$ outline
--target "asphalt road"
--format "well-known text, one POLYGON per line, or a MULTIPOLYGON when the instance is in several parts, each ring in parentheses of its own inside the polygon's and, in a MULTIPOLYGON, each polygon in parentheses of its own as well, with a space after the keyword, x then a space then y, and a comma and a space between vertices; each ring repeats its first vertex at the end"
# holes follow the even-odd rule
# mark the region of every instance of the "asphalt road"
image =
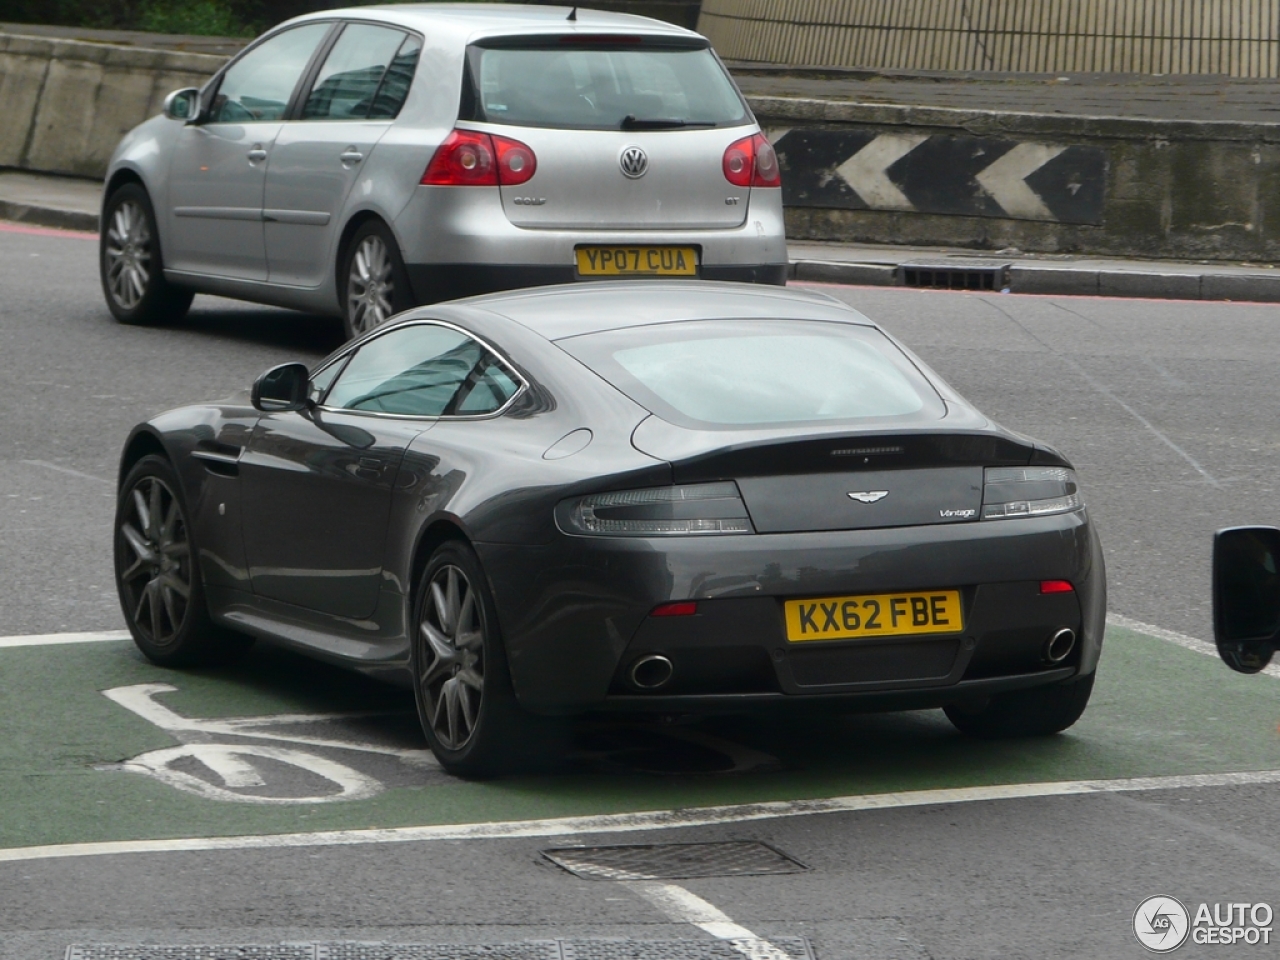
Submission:
MULTIPOLYGON (((1044 745, 972 745, 928 715, 853 719, 830 726, 702 728, 697 736, 737 739, 765 758, 758 768, 727 777, 649 775, 610 760, 632 748, 595 745, 588 770, 485 785, 457 785, 420 758, 402 698, 346 675, 261 651, 237 674, 171 675, 153 670, 121 643, 0 650, 0 960, 59 957, 74 943, 84 958, 110 955, 101 944, 272 944, 278 957, 309 943, 519 944, 528 956, 533 940, 625 937, 668 944, 626 956, 741 956, 703 952, 738 926, 775 944, 769 957, 796 955, 803 936, 817 958, 1142 957, 1130 920, 1143 897, 1169 893, 1189 904, 1267 901, 1277 908, 1276 786, 1262 774, 1233 783, 1230 772, 1280 769, 1275 679, 1236 677, 1205 656, 1125 630, 1109 637, 1096 703, 1073 733, 1044 745), (106 766, 176 742, 99 693, 160 681, 180 688, 154 697, 188 718, 383 708, 393 716, 366 737, 385 749, 370 773, 389 786, 381 797, 348 805, 221 805, 106 766), (671 880, 677 887, 580 879, 548 863, 540 851, 577 844, 719 841, 765 841, 804 864, 795 874, 671 880), (726 804, 720 822, 674 828, 628 811, 700 808, 726 804), (790 802, 853 795, 872 808, 818 813, 790 802), (225 837, 233 849, 204 849, 165 838, 225 837), (1183 776, 1109 788, 1090 778, 1183 776), (293 847, 268 838, 340 830, 293 847), (1045 782, 1088 780, 1069 796, 1045 782), (491 839, 449 825, 484 822, 491 839), (618 821, 563 819, 615 811, 618 821), (551 817, 548 827, 511 826, 551 817)), ((1275 308, 1249 305, 1045 298, 824 287, 884 324, 993 418, 1057 446, 1076 463, 1106 550, 1113 612, 1162 629, 1209 637, 1208 556, 1212 530, 1229 523, 1280 522, 1270 479, 1277 465, 1275 308)), ((93 242, 80 237, 0 231, 0 636, 120 628, 108 556, 115 456, 132 423, 169 405, 228 394, 277 361, 318 358, 339 344, 335 326, 286 312, 199 297, 187 323, 168 329, 119 327, 100 303, 93 242)), ((1177 956, 1275 956, 1276 947, 1186 945, 1177 956)), ((402 956, 473 956, 461 945, 402 956)), ((176 956, 158 946, 113 956, 176 956)))

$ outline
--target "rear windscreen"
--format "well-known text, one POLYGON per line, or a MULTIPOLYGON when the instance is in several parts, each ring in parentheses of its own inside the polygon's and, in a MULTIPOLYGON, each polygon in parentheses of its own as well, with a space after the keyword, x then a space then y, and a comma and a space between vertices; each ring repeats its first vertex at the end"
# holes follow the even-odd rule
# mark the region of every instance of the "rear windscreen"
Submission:
POLYGON ((472 47, 469 53, 469 89, 464 99, 463 118, 512 125, 582 129, 629 129, 732 126, 749 122, 747 108, 718 60, 708 47, 601 44, 555 40, 535 46, 472 47))
POLYGON ((940 399, 923 375, 889 339, 872 327, 821 321, 714 320, 668 323, 622 329, 558 340, 558 345, 635 401, 669 422, 696 427, 725 427, 822 421, 880 419, 921 415, 939 417, 945 412, 940 399))

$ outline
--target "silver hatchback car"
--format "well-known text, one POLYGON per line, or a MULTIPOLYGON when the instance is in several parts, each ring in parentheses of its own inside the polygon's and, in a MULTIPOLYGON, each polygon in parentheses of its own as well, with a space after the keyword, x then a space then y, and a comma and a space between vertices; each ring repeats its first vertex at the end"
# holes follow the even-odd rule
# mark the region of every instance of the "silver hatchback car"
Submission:
POLYGON ((492 4, 408 4, 322 12, 288 21, 256 40, 201 89, 178 90, 166 100, 164 113, 126 134, 110 162, 103 201, 100 266, 107 303, 119 321, 142 324, 182 315, 198 291, 342 317, 350 337, 411 306, 476 293, 541 284, 645 276, 785 283, 786 249, 777 158, 739 91, 706 40, 696 33, 646 18, 573 9, 492 4))

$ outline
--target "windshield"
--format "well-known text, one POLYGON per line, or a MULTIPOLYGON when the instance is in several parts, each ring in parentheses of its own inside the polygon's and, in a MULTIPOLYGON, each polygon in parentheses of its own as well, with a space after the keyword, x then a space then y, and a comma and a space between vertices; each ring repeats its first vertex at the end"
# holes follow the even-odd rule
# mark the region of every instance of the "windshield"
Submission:
POLYGON ((710 48, 553 42, 535 46, 473 47, 470 52, 469 101, 463 112, 467 119, 515 125, 584 129, 626 129, 733 126, 749 122, 748 109, 710 48))
POLYGON ((942 404, 934 390, 900 350, 878 330, 857 325, 812 321, 741 321, 720 320, 657 324, 557 340, 557 344, 641 405, 673 423, 697 427, 731 427, 783 423, 904 417, 920 414, 942 416, 942 404))

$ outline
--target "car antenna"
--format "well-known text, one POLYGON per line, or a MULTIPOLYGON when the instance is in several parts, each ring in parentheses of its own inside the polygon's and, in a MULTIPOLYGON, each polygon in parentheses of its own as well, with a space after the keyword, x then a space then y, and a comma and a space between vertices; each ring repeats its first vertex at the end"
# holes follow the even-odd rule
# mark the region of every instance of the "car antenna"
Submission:
POLYGON ((569 21, 576 21, 577 19, 578 6, 576 3, 572 8, 569 14, 566 19, 569 21))

